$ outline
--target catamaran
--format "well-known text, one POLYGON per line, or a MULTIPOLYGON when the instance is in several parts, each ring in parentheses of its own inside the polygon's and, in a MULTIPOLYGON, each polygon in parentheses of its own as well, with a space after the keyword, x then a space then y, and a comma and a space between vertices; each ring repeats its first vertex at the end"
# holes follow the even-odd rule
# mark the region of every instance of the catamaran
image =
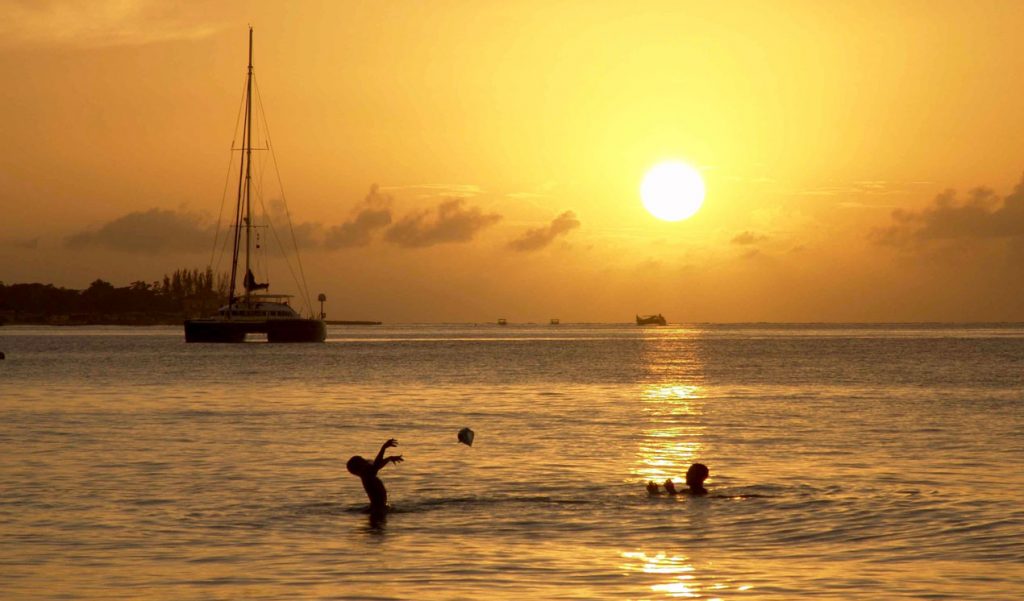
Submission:
POLYGON ((248 334, 265 334, 269 342, 323 342, 326 337, 326 327, 322 310, 319 317, 300 315, 291 305, 292 295, 269 293, 269 282, 258 282, 252 268, 253 243, 256 238, 252 207, 253 45, 253 30, 249 28, 249 56, 242 131, 242 147, 233 231, 233 246, 227 305, 223 306, 212 316, 186 320, 184 326, 186 342, 212 342, 235 343, 244 342, 248 334), (241 292, 236 285, 241 267, 245 267, 241 292))

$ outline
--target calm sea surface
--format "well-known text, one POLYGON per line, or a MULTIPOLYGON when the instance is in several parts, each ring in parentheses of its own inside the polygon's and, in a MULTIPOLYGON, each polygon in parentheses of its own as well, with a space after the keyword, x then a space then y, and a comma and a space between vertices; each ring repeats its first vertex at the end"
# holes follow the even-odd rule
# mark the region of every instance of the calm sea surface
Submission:
POLYGON ((1024 599, 1024 326, 695 326, 654 328, 565 324, 558 326, 427 325, 333 328, 323 345, 185 345, 180 328, 0 328, 0 495, 0 599, 749 599, 1024 599), (381 471, 395 509, 383 525, 370 525, 363 489, 343 464, 353 454, 372 456, 388 437, 398 438, 406 462, 381 471), (647 480, 681 479, 694 460, 709 464, 711 497, 648 497, 647 480), (455 433, 465 425, 477 432, 474 447, 457 444, 455 433))

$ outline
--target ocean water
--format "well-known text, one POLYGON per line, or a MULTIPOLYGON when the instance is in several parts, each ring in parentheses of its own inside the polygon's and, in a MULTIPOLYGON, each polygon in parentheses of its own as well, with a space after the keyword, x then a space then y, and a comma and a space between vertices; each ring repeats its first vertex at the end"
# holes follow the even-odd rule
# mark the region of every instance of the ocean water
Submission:
POLYGON ((179 328, 0 328, 0 496, 0 599, 895 599, 1024 599, 1024 325, 702 325, 698 326, 564 325, 423 325, 332 328, 323 345, 185 345, 179 328), (406 462, 381 470, 394 508, 384 523, 371 523, 360 483, 343 466, 353 454, 371 456, 392 436, 406 462), (646 481, 680 480, 694 460, 710 466, 709 497, 650 497, 646 481), (456 432, 466 425, 477 433, 473 448, 456 443, 456 432))

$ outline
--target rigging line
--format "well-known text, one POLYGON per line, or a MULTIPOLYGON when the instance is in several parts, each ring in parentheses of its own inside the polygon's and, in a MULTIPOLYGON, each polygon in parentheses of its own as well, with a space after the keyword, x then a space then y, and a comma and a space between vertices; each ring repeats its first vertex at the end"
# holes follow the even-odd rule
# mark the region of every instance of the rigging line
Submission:
POLYGON ((281 237, 271 221, 271 230, 275 237, 293 279, 299 287, 299 291, 307 310, 312 314, 312 306, 308 289, 308 285, 305 278, 293 225, 283 189, 283 185, 269 133, 269 126, 263 106, 261 93, 259 89, 258 80, 255 84, 256 101, 262 117, 263 132, 267 141, 266 148, 270 150, 271 158, 274 164, 283 206, 294 246, 296 261, 301 277, 297 277, 285 250, 285 246, 281 240, 281 237))
MULTIPOLYGON (((269 218, 270 212, 267 210, 262 193, 256 195, 260 206, 267 218, 266 222, 278 246, 281 250, 285 264, 289 271, 293 281, 298 282, 299 280, 285 251, 284 245, 272 219, 269 218)), ((311 312, 312 309, 307 300, 303 300, 307 310, 311 312)), ((258 183, 262 191, 262 171, 258 183)))
MULTIPOLYGON (((263 176, 265 173, 262 163, 256 183, 257 187, 257 198, 260 207, 267 218, 266 220, 268 227, 281 251, 285 264, 289 271, 293 281, 300 283, 300 281, 296 274, 289 258, 286 253, 286 249, 276 228, 264 201, 263 188, 263 176)), ((302 299, 307 311, 312 312, 312 308, 309 303, 308 298, 300 296, 302 299)), ((261 104, 257 100, 257 106, 262 110, 261 104)), ((265 157, 262 157, 262 161, 265 162, 265 157)), ((300 284, 300 293, 302 292, 300 284)))
MULTIPOLYGON (((259 205, 266 217, 266 223, 282 253, 283 258, 293 280, 299 286, 300 297, 308 312, 313 312, 308 297, 301 296, 302 284, 297 276, 288 256, 284 245, 271 217, 271 212, 267 210, 264 193, 264 182, 266 155, 257 155, 257 174, 254 191, 259 205)), ((260 97, 256 90, 256 108, 259 113, 264 116, 264 135, 266 135, 266 121, 260 97)), ((257 254, 257 260, 261 259, 262 253, 257 254)), ((260 124, 258 120, 254 127, 259 128, 260 124)), ((269 150, 269 140, 267 146, 269 150)))
MULTIPOLYGON (((226 200, 226 196, 232 175, 231 166, 234 160, 233 154, 237 140, 238 132, 245 100, 244 85, 243 92, 239 104, 238 112, 236 116, 236 124, 234 129, 232 142, 229 152, 228 164, 225 177, 224 188, 222 194, 221 204, 218 213, 218 219, 213 244, 211 250, 211 258, 208 265, 213 265, 216 254, 218 238, 220 234, 223 218, 223 213, 226 200)), ((218 260, 218 268, 220 261, 218 260)), ((222 255, 224 251, 222 248, 222 255)))
MULTIPOLYGON (((216 264, 214 267, 215 272, 220 273, 220 266, 225 257, 227 253, 227 246, 232 237, 226 234, 224 236, 220 253, 217 258, 216 264)), ((221 274, 225 276, 225 280, 227 274, 221 274)))
MULTIPOLYGON (((257 198, 262 209, 267 218, 268 229, 271 231, 278 246, 282 251, 282 256, 293 280, 294 281, 298 282, 298 278, 285 252, 285 248, 277 231, 271 219, 269 217, 269 213, 266 208, 262 195, 259 195, 257 198)), ((304 300, 308 310, 312 310, 308 303, 308 300, 304 300)))
MULTIPOLYGON (((268 210, 264 193, 265 157, 258 154, 257 163, 257 174, 255 180, 255 188, 254 192, 258 203, 258 209, 262 211, 262 216, 266 226, 260 226, 256 228, 257 243, 262 251, 255 253, 255 259, 257 263, 257 273, 264 273, 270 282, 270 256, 271 250, 270 241, 262 229, 269 230, 274 235, 278 248, 284 248, 275 230, 271 211, 268 210)), ((293 281, 297 281, 295 274, 287 262, 287 257, 285 256, 286 265, 293 281)))
POLYGON ((274 152, 269 130, 269 125, 266 119, 266 115, 262 103, 262 97, 260 92, 258 83, 254 79, 254 86, 256 90, 257 102, 260 108, 260 112, 263 117, 264 127, 264 131, 267 141, 267 146, 270 150, 271 159, 274 166, 280 188, 282 199, 295 252, 296 259, 301 277, 301 285, 307 307, 312 313, 312 304, 304 272, 292 221, 283 188, 283 182, 281 178, 275 152, 274 152))
MULTIPOLYGON (((264 154, 260 153, 256 155, 255 162, 254 194, 258 202, 258 207, 262 210, 264 220, 276 239, 279 248, 284 248, 274 229, 274 224, 271 216, 272 214, 267 208, 264 198, 264 178, 266 171, 266 158, 264 154)), ((266 246, 269 242, 266 238, 265 233, 261 233, 258 226, 256 232, 258 245, 262 248, 262 252, 255 253, 256 267, 255 273, 264 273, 269 281, 270 278, 270 265, 268 259, 270 247, 266 246), (259 242, 262 237, 263 241, 259 242)), ((256 128, 256 136, 258 140, 261 133, 259 129, 259 120, 252 126, 256 128)), ((293 281, 298 281, 290 265, 288 267, 293 281)), ((257 100, 257 110, 263 109, 257 100)), ((286 263, 288 256, 284 256, 286 263)))

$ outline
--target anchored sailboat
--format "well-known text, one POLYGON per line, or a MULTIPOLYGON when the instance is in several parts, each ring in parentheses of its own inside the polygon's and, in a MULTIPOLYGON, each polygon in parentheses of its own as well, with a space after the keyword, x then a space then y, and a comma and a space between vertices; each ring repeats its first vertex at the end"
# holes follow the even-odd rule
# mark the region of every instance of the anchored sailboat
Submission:
POLYGON ((256 293, 270 288, 268 282, 258 282, 252 270, 251 258, 255 226, 252 217, 252 160, 253 32, 249 27, 249 56, 242 137, 243 145, 236 203, 232 258, 228 304, 220 308, 214 316, 185 320, 184 325, 186 342, 221 342, 232 343, 243 342, 249 333, 265 333, 269 342, 323 342, 326 337, 326 325, 322 318, 303 317, 290 306, 291 295, 256 293), (239 261, 243 261, 242 293, 237 295, 236 283, 239 273, 239 261))

